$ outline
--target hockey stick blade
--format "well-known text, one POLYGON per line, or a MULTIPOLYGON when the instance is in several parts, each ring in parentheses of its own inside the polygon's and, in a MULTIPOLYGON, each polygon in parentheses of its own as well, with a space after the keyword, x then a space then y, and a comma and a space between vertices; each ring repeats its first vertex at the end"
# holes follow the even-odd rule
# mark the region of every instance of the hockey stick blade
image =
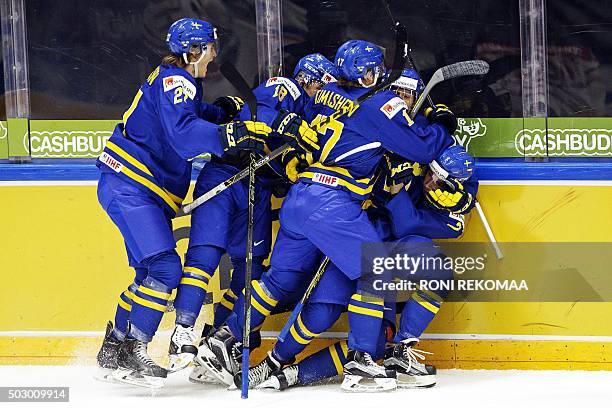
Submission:
POLYGON ((437 84, 446 80, 471 75, 483 75, 489 72, 489 66, 487 62, 480 60, 470 60, 468 61, 463 61, 442 67, 435 71, 430 80, 416 102, 411 111, 410 116, 414 117, 421 107, 431 91, 437 84))
POLYGON ((237 70, 234 65, 226 62, 221 65, 219 69, 222 74, 239 93, 243 97, 245 98, 245 102, 249 108, 251 115, 251 120, 256 122, 257 112, 257 101, 252 89, 248 85, 241 74, 237 70))

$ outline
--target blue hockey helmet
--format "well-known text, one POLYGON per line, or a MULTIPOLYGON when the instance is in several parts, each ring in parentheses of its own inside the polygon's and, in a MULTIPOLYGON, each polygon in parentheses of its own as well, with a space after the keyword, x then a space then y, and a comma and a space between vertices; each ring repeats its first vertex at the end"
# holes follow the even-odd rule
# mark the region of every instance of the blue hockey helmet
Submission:
POLYGON ((419 75, 415 70, 408 68, 404 68, 400 77, 396 81, 391 84, 392 89, 396 88, 413 91, 418 95, 423 91, 423 85, 419 75))
POLYGON ((450 178, 457 179, 461 181, 467 180, 474 173, 474 159, 461 145, 454 145, 445 149, 436 160, 430 163, 430 167, 437 177, 443 180, 450 178))
POLYGON ((171 53, 177 55, 183 55, 189 53, 195 47, 199 47, 203 51, 203 47, 210 42, 216 43, 217 39, 217 30, 209 23, 205 21, 193 18, 183 18, 174 22, 170 27, 166 38, 166 42, 171 53))
POLYGON ((294 78, 297 78, 300 72, 306 83, 309 83, 314 80, 325 84, 336 81, 338 77, 338 68, 320 53, 315 53, 313 54, 309 54, 300 59, 295 68, 293 74, 294 78))
POLYGON ((378 46, 370 42, 362 40, 350 40, 342 45, 338 50, 335 57, 335 63, 339 70, 340 77, 349 81, 356 81, 364 87, 363 79, 370 70, 374 76, 374 82, 366 87, 374 86, 380 77, 385 74, 384 57, 382 49, 378 46))

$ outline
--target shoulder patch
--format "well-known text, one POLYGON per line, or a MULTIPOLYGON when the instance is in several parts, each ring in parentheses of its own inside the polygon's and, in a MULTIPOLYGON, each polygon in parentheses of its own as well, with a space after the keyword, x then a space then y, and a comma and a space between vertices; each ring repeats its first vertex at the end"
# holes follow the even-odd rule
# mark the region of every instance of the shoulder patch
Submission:
POLYGON ((163 88, 164 92, 180 87, 184 88, 183 89, 183 93, 191 99, 194 99, 196 94, 196 88, 194 84, 184 77, 179 75, 171 75, 173 76, 163 77, 163 88))
POLYGON ((407 107, 406 103, 402 99, 398 97, 394 97, 387 101, 379 110, 384 114, 391 120, 398 112, 407 107))
POLYGON ((273 77, 268 79, 265 86, 268 87, 278 85, 284 85, 292 96, 295 101, 300 97, 301 93, 297 85, 290 80, 286 78, 282 77, 273 77))

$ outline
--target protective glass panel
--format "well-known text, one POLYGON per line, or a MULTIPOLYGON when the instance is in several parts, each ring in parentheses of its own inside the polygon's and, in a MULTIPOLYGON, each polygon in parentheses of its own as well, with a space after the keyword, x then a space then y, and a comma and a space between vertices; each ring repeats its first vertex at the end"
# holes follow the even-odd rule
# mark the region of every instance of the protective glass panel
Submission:
POLYGON ((255 78, 257 71, 254 1, 194 0, 190 1, 106 0, 65 0, 59 1, 27 0, 28 52, 30 70, 32 119, 118 119, 129 106, 138 88, 166 53, 165 38, 168 27, 173 21, 186 16, 197 16, 210 22, 219 28, 221 54, 209 68, 205 84, 205 95, 231 94, 236 92, 222 77, 217 65, 226 60, 233 61, 246 78, 255 78))

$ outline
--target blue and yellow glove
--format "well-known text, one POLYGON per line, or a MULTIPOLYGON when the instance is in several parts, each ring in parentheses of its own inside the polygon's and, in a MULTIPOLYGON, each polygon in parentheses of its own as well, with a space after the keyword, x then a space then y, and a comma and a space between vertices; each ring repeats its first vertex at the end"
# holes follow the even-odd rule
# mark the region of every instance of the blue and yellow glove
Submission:
POLYGON ((457 180, 451 179, 450 178, 444 181, 448 187, 444 189, 439 187, 429 190, 426 195, 427 200, 435 207, 442 210, 446 210, 453 213, 462 213, 470 207, 474 199, 473 195, 465 190, 462 183, 457 180))
POLYGON ((212 104, 221 108, 225 113, 228 121, 236 116, 242 109, 244 105, 244 102, 242 98, 235 96, 224 96, 216 99, 212 104))
POLYGON ((275 119, 271 127, 284 138, 289 144, 305 153, 317 151, 321 148, 318 144, 318 136, 317 132, 310 128, 306 122, 296 114, 283 110, 282 110, 275 119))
POLYGON ((285 170, 286 175, 289 180, 294 183, 297 181, 299 173, 303 172, 305 170, 313 163, 313 159, 311 153, 303 153, 298 151, 294 149, 290 149, 282 154, 280 162, 285 170))
POLYGON ((232 153, 238 150, 253 150, 261 153, 264 152, 265 144, 267 138, 272 130, 265 122, 242 121, 244 122, 232 122, 219 126, 219 136, 224 152, 228 152, 232 153))
POLYGON ((446 105, 442 104, 437 104, 434 108, 430 107, 426 108, 424 112, 425 117, 433 124, 438 124, 444 127, 448 132, 451 135, 456 131, 457 127, 457 120, 454 114, 446 105))

